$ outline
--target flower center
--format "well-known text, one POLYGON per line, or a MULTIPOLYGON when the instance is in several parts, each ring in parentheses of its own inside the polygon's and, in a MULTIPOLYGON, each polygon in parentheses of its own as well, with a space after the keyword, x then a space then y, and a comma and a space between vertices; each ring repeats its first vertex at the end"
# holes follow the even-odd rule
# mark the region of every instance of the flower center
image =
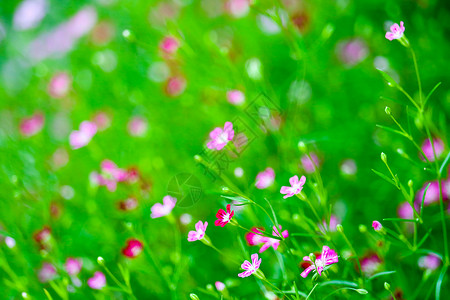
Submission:
POLYGON ((221 133, 217 138, 217 142, 222 143, 227 143, 228 141, 228 134, 225 132, 221 133))

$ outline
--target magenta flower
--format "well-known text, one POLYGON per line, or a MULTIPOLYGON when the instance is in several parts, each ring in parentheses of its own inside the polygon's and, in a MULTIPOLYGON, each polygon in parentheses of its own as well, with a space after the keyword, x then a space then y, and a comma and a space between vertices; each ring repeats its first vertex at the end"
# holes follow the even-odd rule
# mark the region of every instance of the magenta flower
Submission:
POLYGON ((88 286, 93 289, 100 290, 106 285, 106 278, 104 274, 102 272, 98 271, 96 272, 95 272, 93 277, 89 278, 87 281, 88 286))
POLYGON ((69 139, 70 144, 73 150, 74 149, 78 149, 83 147, 87 145, 91 140, 96 133, 97 131, 97 126, 92 122, 88 121, 84 121, 79 125, 79 130, 75 130, 70 134, 69 139))
POLYGON ((374 230, 378 232, 379 231, 381 231, 383 227, 381 223, 375 220, 374 222, 373 220, 372 226, 374 230))
POLYGON ((53 280, 56 276, 56 269, 52 264, 48 263, 43 263, 42 267, 38 271, 38 277, 39 281, 43 283, 53 280))
POLYGON ((137 116, 136 116, 131 118, 131 119, 128 123, 127 128, 130 135, 134 137, 142 137, 146 135, 148 128, 148 124, 147 120, 141 117, 137 116))
POLYGON ((101 174, 96 173, 98 172, 94 172, 91 174, 93 182, 101 186, 106 186, 110 192, 114 192, 117 187, 117 182, 122 182, 128 180, 128 173, 125 169, 118 168, 116 164, 110 160, 104 160, 101 164, 101 174))
POLYGON ((275 174, 273 169, 271 168, 266 168, 265 170, 257 174, 255 186, 259 189, 265 189, 272 185, 274 181, 275 177, 275 174))
POLYGON ((441 260, 438 256, 431 254, 424 256, 419 258, 418 263, 418 265, 420 268, 432 271, 436 270, 440 265, 441 264, 441 260))
POLYGON ((250 246, 258 245, 265 242, 267 238, 266 237, 262 235, 262 231, 264 231, 264 228, 260 228, 254 227, 251 230, 251 232, 248 232, 245 236, 245 238, 247 242, 250 246))
POLYGON ((31 117, 23 118, 19 126, 20 132, 23 136, 28 137, 32 136, 36 134, 42 130, 44 123, 44 116, 41 112, 35 112, 31 117))
POLYGON ((188 241, 191 242, 203 239, 204 235, 205 237, 205 232, 208 225, 208 222, 205 221, 204 224, 202 221, 198 221, 195 225, 195 231, 190 231, 188 234, 188 241))
POLYGON ((139 240, 135 239, 132 239, 128 240, 126 245, 122 250, 122 254, 127 257, 130 258, 134 258, 138 256, 142 251, 143 249, 143 245, 139 240))
POLYGON ((413 218, 414 215, 413 210, 409 202, 405 201, 398 206, 397 213, 399 217, 405 219, 409 219, 413 218))
POLYGON ((234 211, 231 211, 231 206, 229 203, 226 207, 227 211, 226 212, 222 209, 219 209, 216 215, 217 219, 218 218, 215 222, 215 226, 219 226, 223 227, 231 220, 234 215, 234 211))
POLYGON ((226 95, 228 102, 235 105, 239 105, 245 102, 245 97, 244 93, 239 90, 231 90, 227 92, 226 95))
POLYGON ((228 141, 232 140, 234 136, 233 124, 230 122, 226 122, 223 129, 219 127, 217 127, 212 131, 210 133, 210 139, 207 144, 207 147, 210 149, 220 150, 222 149, 227 145, 228 141))
POLYGON ((64 267, 67 273, 71 276, 77 275, 80 271, 82 267, 82 261, 79 259, 69 257, 66 261, 64 267))
POLYGON ((258 253, 257 255, 256 253, 251 255, 251 260, 252 262, 245 260, 243 264, 242 262, 241 268, 245 270, 244 272, 238 274, 238 276, 242 278, 247 277, 251 275, 259 269, 261 262, 262 259, 260 257, 258 260, 258 253))
MULTIPOLYGON (((421 148, 427 158, 430 162, 434 162, 435 158, 433 148, 431 143, 429 139, 427 139, 422 143, 421 148)), ((442 140, 438 138, 433 138, 435 139, 432 139, 437 158, 438 159, 441 157, 444 151, 444 144, 442 140)), ((422 154, 420 153, 419 152, 419 156, 421 160, 425 161, 422 154)))
MULTIPOLYGON (((439 183, 436 179, 436 181, 429 182, 425 182, 422 187, 417 193, 415 199, 415 203, 416 209, 420 207, 425 191, 426 187, 430 182, 430 185, 426 193, 424 201, 424 205, 426 206, 430 205, 434 203, 439 203, 440 192, 439 191, 439 183)), ((448 188, 445 183, 442 186, 443 199, 446 200, 448 197, 448 188)))
POLYGON ((309 256, 302 257, 304 261, 307 261, 313 263, 301 273, 302 278, 306 278, 310 272, 314 270, 315 271, 321 276, 322 271, 328 266, 338 262, 338 256, 335 251, 331 249, 327 246, 323 246, 322 253, 318 255, 314 262, 312 262, 309 256))
POLYGON ((177 199, 168 195, 163 198, 163 204, 159 203, 154 204, 151 209, 151 218, 157 218, 165 216, 171 213, 171 212, 175 206, 177 199))
POLYGON ((306 180, 306 176, 302 176, 299 181, 297 174, 289 179, 291 186, 282 186, 280 190, 280 194, 285 194, 284 199, 291 197, 300 193, 302 190, 306 180))
POLYGON ((394 24, 390 27, 390 31, 386 33, 385 38, 391 41, 395 39, 401 39, 405 30, 404 24, 402 20, 400 23, 400 27, 397 23, 394 24))
POLYGON ((309 156, 305 154, 301 156, 301 163, 305 172, 309 174, 314 172, 319 165, 319 161, 317 155, 314 153, 310 153, 310 155, 309 156))
POLYGON ((67 95, 71 87, 71 77, 65 72, 59 72, 61 73, 57 73, 52 77, 50 82, 48 86, 48 93, 51 97, 56 98, 62 98, 67 95))
MULTIPOLYGON (((255 227, 251 229, 252 232, 247 233, 245 237, 246 240, 248 244, 252 246, 262 244, 264 245, 260 248, 259 253, 263 253, 265 251, 269 248, 272 247, 276 250, 277 250, 280 243, 279 239, 272 238, 265 236, 262 235, 263 228, 257 228, 255 227)), ((281 237, 279 232, 276 228, 274 225, 272 235, 277 237, 281 237)), ((287 230, 284 230, 281 234, 282 238, 286 238, 290 235, 289 234, 287 230)), ((279 226, 280 230, 282 229, 281 225, 279 226)))
POLYGON ((166 36, 168 37, 164 37, 162 41, 160 42, 159 47, 164 53, 169 54, 174 54, 178 49, 180 45, 180 44, 177 39, 171 36, 166 36))

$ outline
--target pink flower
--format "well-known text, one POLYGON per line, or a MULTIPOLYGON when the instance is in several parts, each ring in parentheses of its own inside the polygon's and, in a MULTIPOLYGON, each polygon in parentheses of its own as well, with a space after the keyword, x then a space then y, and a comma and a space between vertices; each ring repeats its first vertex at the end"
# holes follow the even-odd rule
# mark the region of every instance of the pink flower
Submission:
POLYGON ((267 168, 263 171, 257 174, 255 186, 259 189, 265 189, 273 184, 275 178, 275 174, 273 169, 269 167, 270 168, 267 168))
POLYGON ((331 232, 335 232, 337 227, 338 226, 336 225, 341 223, 341 221, 337 216, 333 215, 331 215, 329 224, 327 227, 326 220, 323 220, 322 224, 318 224, 319 229, 324 233, 328 231, 331 232))
POLYGON ((230 122, 226 122, 223 129, 219 127, 217 127, 212 131, 210 133, 210 139, 207 144, 207 147, 210 149, 220 150, 224 148, 227 144, 227 143, 233 139, 234 135, 233 124, 230 122))
POLYGON ((230 13, 233 17, 238 18, 242 17, 248 14, 250 7, 250 0, 228 0, 225 5, 226 10, 230 13))
POLYGON ((25 0, 20 3, 14 13, 13 21, 14 29, 19 31, 31 29, 36 27, 41 21, 46 14, 48 6, 49 6, 46 0, 25 0))
POLYGON ((379 257, 375 254, 373 254, 363 258, 360 262, 362 271, 366 276, 370 276, 377 272, 380 269, 381 265, 381 261, 379 257))
POLYGON ((260 228, 254 227, 251 230, 251 232, 248 232, 245 236, 245 238, 247 242, 250 246, 258 245, 265 242, 267 238, 265 236, 261 235, 264 230, 264 228, 260 228))
POLYGON ((136 209, 138 205, 138 203, 137 199, 133 197, 130 197, 124 200, 119 202, 119 209, 125 211, 130 211, 136 209))
POLYGON ((104 274, 102 272, 98 271, 96 272, 95 272, 93 277, 89 278, 87 281, 88 286, 93 289, 100 290, 106 285, 106 278, 104 274))
POLYGON ((413 210, 409 202, 405 201, 398 206, 397 213, 400 218, 407 219, 412 219, 414 216, 413 210))
POLYGON ((378 231, 382 230, 383 227, 381 223, 375 220, 374 222, 373 220, 372 226, 374 230, 378 232, 378 231))
POLYGON ((163 204, 159 203, 154 204, 151 209, 151 218, 157 218, 165 216, 171 213, 171 212, 175 206, 177 199, 168 195, 163 198, 163 204))
POLYGON ((366 44, 363 40, 359 39, 350 39, 352 40, 341 41, 337 46, 337 53, 339 58, 341 62, 349 66, 353 66, 361 62, 367 57, 368 53, 368 48, 366 44))
POLYGON ((23 136, 28 137, 32 136, 36 134, 42 130, 44 123, 44 116, 41 112, 36 112, 31 117, 23 118, 21 122, 19 127, 20 131, 23 136))
POLYGON ((164 53, 169 54, 174 54, 178 49, 180 45, 180 44, 177 39, 171 36, 165 36, 161 42, 160 41, 159 47, 164 53))
POLYGON ((441 263, 441 259, 435 255, 431 254, 419 258, 418 262, 418 266, 423 269, 431 270, 431 271, 435 270, 439 267, 441 263))
POLYGON ((79 131, 75 130, 70 134, 69 139, 70 144, 73 150, 74 149, 78 149, 83 147, 87 145, 91 140, 96 133, 97 131, 97 126, 92 122, 88 121, 84 121, 80 124, 79 131))
POLYGON ((314 172, 319 165, 319 161, 317 155, 314 153, 310 153, 310 155, 309 156, 305 154, 301 157, 301 161, 303 168, 305 171, 305 172, 309 174, 314 172))
POLYGON ((229 90, 226 95, 228 102, 235 105, 239 105, 245 102, 245 95, 239 90, 229 90))
POLYGON ((175 97, 181 95, 184 91, 187 85, 186 80, 183 76, 179 75, 171 77, 167 80, 165 87, 165 91, 167 95, 171 97, 175 97))
POLYGON ((117 167, 115 163, 109 160, 104 160, 101 164, 101 174, 94 172, 92 176, 95 183, 101 186, 106 186, 110 192, 114 192, 117 186, 117 182, 127 181, 128 177, 128 172, 125 170, 117 167))
POLYGON ((40 268, 38 272, 38 277, 39 281, 43 283, 53 280, 56 276, 56 269, 52 264, 48 263, 43 263, 42 267, 40 268))
POLYGON ((331 265, 335 263, 338 263, 338 257, 335 251, 331 249, 327 246, 323 246, 322 253, 317 256, 314 262, 312 262, 309 256, 304 256, 302 260, 306 261, 313 263, 301 273, 301 277, 306 278, 309 274, 312 270, 317 271, 320 277, 322 272, 326 266, 331 265))
POLYGON ((56 98, 62 98, 67 95, 71 87, 71 77, 65 72, 60 72, 58 73, 57 73, 52 77, 50 82, 48 86, 48 93, 51 97, 56 98))
MULTIPOLYGON (((430 162, 434 162, 435 158, 433 148, 429 139, 426 139, 422 144, 421 148, 427 158, 430 162)), ((435 139, 432 139, 437 158, 438 159, 440 158, 444 151, 444 144, 442 140, 438 138, 433 138, 435 139)), ((425 160, 420 152, 419 156, 421 160, 425 161, 425 160)))
POLYGON ((285 194, 284 199, 291 197, 300 193, 302 190, 306 180, 306 176, 302 176, 299 181, 297 174, 289 179, 291 186, 282 186, 280 192, 281 194, 285 194))
POLYGON ((195 227, 196 231, 190 231, 188 234, 188 241, 191 242, 203 239, 206 229, 208 225, 208 222, 203 223, 202 221, 198 221, 195 225, 195 227))
MULTIPOLYGON (((430 183, 430 185, 426 193, 424 202, 424 206, 427 206, 439 202, 440 193, 439 188, 439 182, 437 181, 434 181, 430 182, 425 182, 422 187, 417 193, 415 199, 415 205, 416 209, 420 208, 427 185, 430 183)), ((448 198, 448 189, 447 185, 443 182, 442 187, 442 192, 444 201, 448 198)))
POLYGON ((111 126, 111 119, 109 115, 105 112, 99 112, 95 114, 93 118, 93 121, 96 125, 98 130, 101 131, 105 130, 106 129, 111 126))
POLYGON ((226 287, 224 283, 219 281, 216 281, 215 284, 216 289, 219 291, 223 291, 226 287))
MULTIPOLYGON (((276 251, 280 243, 280 241, 281 240, 264 236, 263 236, 261 231, 265 231, 262 227, 261 229, 254 227, 253 229, 252 227, 252 232, 247 233, 245 237, 249 245, 254 246, 252 245, 265 244, 260 248, 259 253, 262 253, 272 246, 276 251)), ((278 237, 281 235, 274 225, 272 235, 278 237)), ((288 238, 289 234, 287 230, 284 230, 281 234, 284 238, 288 238)), ((281 225, 279 226, 280 230, 282 229, 281 225)))
POLYGON ((403 37, 403 32, 404 34, 405 29, 403 21, 401 21, 400 24, 400 26, 396 23, 391 26, 390 28, 390 32, 387 32, 385 36, 386 38, 387 39, 391 41, 395 39, 399 39, 403 37))
POLYGON ((134 137, 142 137, 146 135, 148 128, 148 124, 147 120, 141 117, 137 116, 136 117, 132 117, 127 126, 129 134, 134 137))
POLYGON ((222 209, 219 209, 216 215, 217 219, 218 218, 215 222, 215 226, 219 226, 223 227, 231 220, 234 215, 234 211, 231 211, 231 206, 229 203, 226 207, 227 211, 226 212, 222 209))
POLYGON ((243 264, 242 262, 241 268, 245 270, 244 272, 238 274, 238 276, 242 278, 247 277, 251 275, 259 269, 261 262, 262 259, 260 257, 258 260, 258 253, 257 255, 256 253, 251 255, 251 260, 252 262, 245 260, 243 264))
POLYGON ((127 257, 130 258, 134 258, 138 256, 142 251, 143 249, 143 245, 139 240, 135 239, 131 239, 127 241, 127 245, 122 249, 122 254, 127 257))
POLYGON ((68 257, 64 266, 66 271, 70 276, 77 275, 80 271, 82 267, 82 261, 79 259, 68 257))

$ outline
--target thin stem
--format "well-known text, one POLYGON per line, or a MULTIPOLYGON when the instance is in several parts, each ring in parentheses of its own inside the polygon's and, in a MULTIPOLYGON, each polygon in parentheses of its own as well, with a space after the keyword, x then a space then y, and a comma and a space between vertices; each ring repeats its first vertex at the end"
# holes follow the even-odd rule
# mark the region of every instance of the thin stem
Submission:
MULTIPOLYGON (((360 272, 360 276, 364 279, 364 274, 362 270, 362 269, 357 253, 352 245, 346 236, 344 232, 345 231, 340 231, 341 234, 353 253, 356 257, 357 264, 360 272)), ((363 281, 364 283, 364 280, 363 281)), ((364 284, 363 285, 364 287, 364 284)))
POLYGON ((309 298, 312 294, 315 289, 318 285, 318 283, 316 283, 308 295, 306 299, 306 300, 310 299, 309 298))
POLYGON ((447 233, 444 210, 443 202, 442 187, 442 180, 439 175, 438 184, 439 182, 439 193, 440 213, 441 219, 443 234, 444 250, 445 256, 445 260, 444 262, 447 266, 450 262, 449 259, 448 238, 447 233))
POLYGON ((289 299, 289 297, 281 290, 273 284, 266 279, 262 280, 270 285, 270 286, 274 288, 282 294, 287 298, 289 299))
POLYGON ((421 107, 423 105, 422 94, 422 89, 420 77, 418 68, 416 56, 414 50, 413 51, 412 47, 409 47, 410 50, 413 58, 414 65, 417 78, 419 90, 419 95, 420 103, 421 107))

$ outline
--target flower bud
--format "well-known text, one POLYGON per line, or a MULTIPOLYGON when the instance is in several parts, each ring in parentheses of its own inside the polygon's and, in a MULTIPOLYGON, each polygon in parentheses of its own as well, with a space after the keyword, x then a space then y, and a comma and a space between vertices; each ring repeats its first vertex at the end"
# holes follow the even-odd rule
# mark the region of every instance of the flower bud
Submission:
POLYGON ((304 142, 300 141, 299 140, 298 146, 299 150, 303 153, 306 153, 307 152, 307 148, 304 142))
POLYGON ((385 108, 385 112, 387 115, 391 115, 391 111, 390 107, 386 106, 385 108))
POLYGON ((387 163, 387 157, 385 153, 383 151, 380 156, 381 156, 381 160, 385 163, 387 163))
POLYGON ((136 38, 133 32, 128 29, 126 29, 122 32, 122 36, 129 42, 135 42, 136 40, 136 38))
POLYGON ((104 261, 103 257, 99 256, 97 259, 98 264, 100 265, 104 265, 104 261))
POLYGON ((263 272, 259 269, 257 269, 256 272, 253 273, 253 275, 254 275, 258 278, 262 280, 265 280, 265 276, 263 272))
POLYGON ((200 300, 200 299, 196 294, 192 293, 190 295, 190 299, 193 300, 200 300))
POLYGON ((411 189, 413 186, 413 181, 410 179, 408 182, 408 185, 411 189))
POLYGON ((341 233, 345 232, 344 231, 344 229, 342 225, 340 224, 339 223, 336 227, 337 231, 341 233))
POLYGON ((359 226, 359 230, 362 234, 363 233, 367 232, 367 227, 365 225, 361 224, 359 226))
POLYGON ((313 262, 314 263, 316 259, 315 255, 312 253, 311 254, 310 252, 309 257, 312 263, 313 262))
POLYGON ((390 291, 390 284, 386 282, 384 284, 384 288, 389 291, 390 291))

